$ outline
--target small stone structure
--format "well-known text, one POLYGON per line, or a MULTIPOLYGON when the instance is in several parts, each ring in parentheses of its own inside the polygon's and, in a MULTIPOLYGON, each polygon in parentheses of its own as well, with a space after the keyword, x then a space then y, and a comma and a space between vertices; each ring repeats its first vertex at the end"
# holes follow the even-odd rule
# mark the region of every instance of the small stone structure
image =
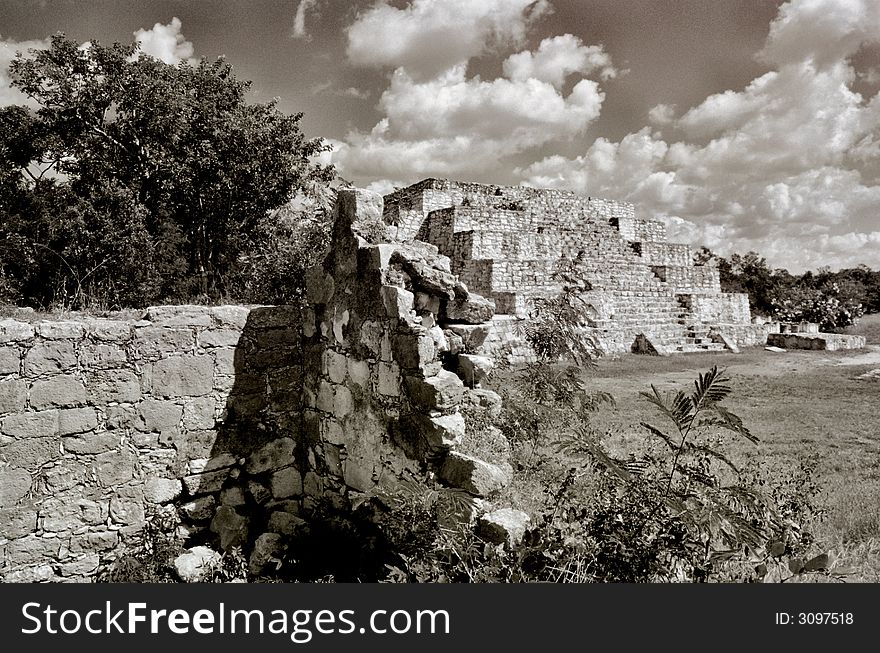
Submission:
POLYGON ((570 192, 428 179, 385 196, 385 222, 395 227, 398 240, 416 239, 434 244, 452 260, 452 269, 470 289, 496 302, 496 313, 489 348, 513 343, 513 359, 529 359, 529 349, 513 341, 516 324, 527 317, 537 297, 548 297, 561 291, 561 282, 555 273, 565 264, 573 265, 586 290, 582 297, 595 309, 596 334, 606 352, 650 351, 663 354, 667 353, 725 349, 724 339, 739 346, 763 345, 772 326, 752 324, 747 295, 721 292, 718 269, 694 264, 690 246, 668 242, 663 222, 637 218, 632 204, 581 196, 570 192))
MULTIPOLYGON (((492 304, 471 292, 451 273, 450 261, 429 243, 368 244, 360 235, 381 222, 382 197, 365 191, 342 191, 337 202, 332 251, 308 276, 306 307, 153 307, 140 320, 0 321, 0 578, 6 581, 87 580, 138 536, 150 514, 179 515, 182 535, 218 550, 243 544, 253 573, 260 573, 319 508, 349 509, 353 497, 433 477, 480 498, 493 495, 509 481, 511 468, 503 459, 485 462, 460 449, 467 425, 460 407, 497 412, 501 398, 478 385, 492 361, 462 353, 463 335, 490 328, 492 304)), ((215 558, 196 546, 178 561, 178 574, 190 580, 215 558)))

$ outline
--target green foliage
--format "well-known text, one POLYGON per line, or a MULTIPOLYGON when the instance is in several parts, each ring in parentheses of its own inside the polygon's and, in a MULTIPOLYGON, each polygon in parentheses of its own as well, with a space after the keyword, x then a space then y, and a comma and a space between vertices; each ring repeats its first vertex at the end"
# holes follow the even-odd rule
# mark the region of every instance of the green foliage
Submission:
MULTIPOLYGON (((306 140, 300 129, 301 114, 285 115, 274 104, 250 104, 245 97, 250 83, 237 80, 224 60, 171 66, 137 51, 137 46, 91 44, 86 48, 58 33, 48 49, 17 57, 11 66, 12 84, 40 106, 35 113, 18 106, 0 109, 0 247, 4 252, 1 276, 8 294, 20 303, 80 307, 92 300, 112 308, 202 298, 215 300, 240 290, 249 272, 264 266, 259 254, 267 244, 285 233, 272 212, 296 194, 327 184, 333 170, 312 164, 311 157, 326 149, 319 140, 306 140)), ((259 279, 252 284, 256 295, 268 282, 259 279)))

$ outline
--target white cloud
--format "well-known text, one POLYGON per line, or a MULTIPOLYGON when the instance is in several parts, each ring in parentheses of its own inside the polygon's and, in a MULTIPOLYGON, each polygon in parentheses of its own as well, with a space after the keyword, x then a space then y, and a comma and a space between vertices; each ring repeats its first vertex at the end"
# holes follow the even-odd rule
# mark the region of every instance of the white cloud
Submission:
POLYGON ((0 38, 0 106, 19 105, 24 104, 29 106, 36 107, 34 103, 17 89, 11 87, 11 78, 9 72, 9 66, 15 58, 17 51, 26 55, 31 49, 45 49, 49 47, 49 39, 17 42, 13 40, 0 38))
POLYGON ((182 33, 182 22, 174 16, 168 26, 157 22, 150 30, 140 29, 134 32, 135 41, 139 44, 141 52, 169 64, 175 65, 183 61, 193 62, 194 47, 192 43, 186 40, 182 33))
POLYGON ((529 26, 551 8, 547 0, 430 0, 413 0, 405 9, 399 9, 381 0, 359 15, 347 31, 348 40, 347 53, 349 60, 356 65, 391 68, 403 67, 416 79, 426 79, 479 55, 494 47, 522 43, 529 26))
MULTIPOLYGON (((846 265, 861 261, 880 268, 877 228, 880 203, 880 93, 867 101, 851 88, 856 76, 847 59, 866 42, 880 39, 880 4, 874 0, 795 0, 781 7, 761 56, 777 65, 742 89, 713 94, 674 122, 685 140, 669 143, 647 127, 616 142, 598 138, 582 155, 572 158, 552 156, 516 171, 523 181, 534 185, 570 188, 587 194, 602 195, 635 202, 642 214, 666 218, 673 236, 723 252, 758 250, 774 264, 797 270, 824 265, 846 265)), ((673 108, 659 105, 648 113, 653 125, 674 124, 673 108)))
POLYGON ((598 71, 603 81, 615 77, 618 73, 611 64, 611 59, 601 45, 585 46, 579 37, 569 34, 543 39, 536 52, 524 51, 512 55, 503 62, 503 69, 505 76, 516 82, 534 79, 549 83, 560 89, 569 75, 576 72, 585 75, 598 71))
POLYGON ((307 31, 305 22, 306 14, 312 10, 317 6, 319 0, 300 0, 294 19, 294 23, 291 32, 291 37, 297 39, 311 40, 311 37, 307 31))

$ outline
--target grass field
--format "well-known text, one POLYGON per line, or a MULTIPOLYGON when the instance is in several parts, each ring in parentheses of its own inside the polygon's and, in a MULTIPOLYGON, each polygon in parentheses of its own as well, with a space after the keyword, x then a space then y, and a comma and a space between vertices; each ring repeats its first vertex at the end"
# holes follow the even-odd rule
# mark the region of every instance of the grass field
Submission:
POLYGON ((761 440, 757 447, 746 442, 732 445, 736 457, 761 462, 784 474, 810 455, 819 458, 814 477, 820 489, 818 500, 827 511, 823 520, 814 526, 822 546, 834 554, 839 568, 855 568, 849 580, 880 582, 880 380, 858 379, 860 374, 880 368, 880 316, 872 314, 849 332, 868 336, 869 348, 858 352, 822 352, 792 351, 776 354, 757 347, 740 353, 698 354, 663 358, 628 355, 615 360, 601 360, 597 370, 589 373, 592 385, 613 395, 617 406, 601 410, 595 425, 613 433, 611 445, 626 450, 646 440, 640 421, 662 424, 662 416, 638 394, 653 384, 661 391, 690 388, 697 375, 715 365, 726 369, 734 392, 726 403, 761 440))

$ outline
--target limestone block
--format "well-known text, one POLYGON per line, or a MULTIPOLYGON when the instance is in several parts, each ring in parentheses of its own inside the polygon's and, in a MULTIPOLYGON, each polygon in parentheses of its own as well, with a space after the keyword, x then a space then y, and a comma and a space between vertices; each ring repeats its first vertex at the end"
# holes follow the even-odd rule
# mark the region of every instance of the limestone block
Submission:
POLYGON ((14 320, 10 319, 0 320, 0 343, 16 342, 30 339, 34 337, 35 330, 32 325, 14 320))
POLYGON ((211 307, 210 312, 216 322, 224 326, 234 327, 239 330, 244 328, 251 310, 247 307, 230 305, 211 307))
POLYGON ((56 322, 50 321, 42 321, 36 324, 36 332, 42 337, 48 339, 71 339, 75 340, 83 337, 85 332, 85 328, 83 324, 79 322, 69 321, 56 322))
POLYGON ((414 298, 414 294, 402 288, 397 286, 383 286, 380 291, 381 298, 386 315, 391 318, 408 319, 413 308, 414 298))
POLYGON ((11 374, 16 374, 20 372, 21 362, 21 355, 19 347, 9 346, 0 346, 0 375, 11 374))
POLYGON ((184 355, 166 358, 155 363, 152 370, 153 380, 153 394, 166 397, 201 396, 209 394, 213 387, 213 359, 206 355, 184 355))
POLYGON ((427 312, 438 316, 440 309, 440 297, 426 292, 419 292, 415 294, 414 301, 414 308, 420 312, 427 312))
POLYGON ((247 490, 252 499, 258 504, 263 504, 271 498, 271 493, 269 489, 262 484, 256 481, 250 480, 247 485, 247 490))
POLYGON ((44 564, 38 566, 12 570, 2 580, 7 583, 40 583, 54 580, 58 578, 55 574, 53 566, 48 564, 44 564))
POLYGON ((47 410, 36 412, 21 413, 10 415, 0 422, 0 431, 5 435, 17 438, 35 438, 55 436, 58 432, 58 410, 47 410))
POLYGON ((88 553, 76 560, 64 563, 59 566, 60 576, 69 577, 81 577, 88 576, 96 572, 100 564, 100 556, 96 553, 88 553))
POLYGON ((218 374, 223 375, 234 375, 236 371, 235 365, 236 355, 236 350, 231 348, 227 349, 218 349, 213 353, 215 361, 215 368, 218 374))
POLYGON ((452 451, 446 457, 439 473, 440 478, 453 487, 457 487, 477 496, 487 497, 503 489, 511 481, 511 471, 467 455, 452 451))
POLYGON ((385 363, 380 363, 376 366, 377 374, 377 383, 376 388, 378 393, 385 396, 396 397, 400 396, 400 370, 397 364, 393 363, 389 364, 385 363))
POLYGON ((203 580, 219 563, 221 558, 221 554, 205 546, 198 546, 187 550, 176 558, 174 562, 175 569, 178 576, 183 582, 197 582, 203 580))
POLYGON ((88 392, 94 404, 103 405, 111 402, 132 403, 139 401, 142 396, 140 382, 136 374, 131 370, 107 370, 91 377, 88 386, 88 392))
POLYGON ((348 374, 353 383, 361 387, 364 387, 368 384, 370 375, 370 369, 368 361, 357 360, 353 358, 347 358, 347 364, 348 374))
POLYGON ((237 507, 245 505, 246 501, 243 489, 239 486, 233 486, 224 489, 221 493, 221 503, 226 506, 237 507))
POLYGON ((58 431, 61 436, 88 432, 96 428, 98 423, 96 409, 87 407, 85 408, 71 408, 58 410, 58 431))
POLYGON ((111 406, 106 409, 106 420, 105 424, 108 429, 124 429, 133 427, 137 419, 137 412, 133 406, 111 406))
POLYGON ((267 527, 270 532, 277 533, 284 536, 291 536, 295 534, 297 530, 307 527, 307 522, 301 518, 291 513, 282 511, 275 511, 270 516, 267 527))
POLYGON ((133 526, 140 526, 144 524, 145 512, 142 498, 132 497, 124 497, 116 496, 110 499, 109 509, 109 513, 112 519, 115 523, 133 526))
POLYGON ((194 326, 208 327, 213 325, 212 312, 210 307, 195 305, 181 305, 179 306, 152 306, 147 309, 144 319, 159 327, 194 326))
POLYGON ((103 433, 88 432, 62 438, 63 447, 66 453, 71 453, 89 455, 110 451, 120 446, 120 437, 118 433, 107 432, 103 433))
POLYGON ((392 256, 396 248, 396 245, 384 243, 385 244, 377 244, 370 247, 370 268, 374 270, 383 270, 388 267, 392 256))
POLYGON ((426 333, 418 335, 398 335, 393 338, 393 345, 394 359, 402 368, 411 369, 417 369, 435 361, 437 354, 436 346, 432 337, 426 333))
POLYGON ((0 468, 0 509, 11 508, 31 490, 32 480, 30 475, 25 469, 11 468, 0 468))
MULTIPOLYGON (((0 508, 0 539, 14 539, 28 535, 34 532, 37 527, 37 510, 31 505, 22 505, 17 507, 0 508)), ((0 486, 0 501, 2 501, 3 486, 0 486)))
POLYGON ((152 326, 135 328, 135 344, 142 355, 149 357, 156 357, 173 353, 191 352, 194 346, 195 338, 192 330, 187 328, 167 328, 152 326))
POLYGON ((251 554, 249 558, 249 570, 252 575, 259 575, 269 570, 274 566, 280 565, 280 561, 279 557, 284 551, 284 545, 282 535, 275 533, 263 533, 256 540, 251 554))
POLYGON ((492 390, 481 388, 466 389, 463 400, 463 404, 470 404, 485 409, 491 418, 498 418, 502 409, 502 400, 500 396, 492 390))
POLYGON ((466 325, 452 324, 447 326, 445 330, 447 337, 450 337, 450 332, 461 339, 465 351, 474 352, 486 342, 491 330, 491 326, 486 324, 474 325, 466 325))
POLYGON ((183 407, 183 424, 185 429, 190 430, 203 430, 215 428, 215 402, 214 398, 209 396, 191 399, 185 399, 183 407))
POLYGON ((105 319, 95 319, 87 323, 88 332, 99 340, 111 342, 126 342, 131 340, 132 336, 132 324, 129 322, 105 319))
POLYGON ((44 538, 34 535, 29 536, 10 541, 6 546, 6 560, 10 566, 44 563, 48 560, 52 560, 57 556, 62 543, 61 538, 44 538))
POLYGON ((446 336, 442 328, 437 325, 433 325, 428 329, 428 334, 434 342, 437 353, 442 353, 450 351, 450 345, 446 336))
POLYGON ((335 384, 341 384, 344 380, 346 375, 348 362, 345 356, 329 349, 324 351, 322 358, 322 373, 328 376, 331 382, 335 384))
POLYGON ((228 505, 221 505, 217 510, 210 524, 210 531, 214 533, 219 537, 220 543, 220 548, 225 551, 231 547, 245 542, 247 538, 248 519, 236 512, 234 508, 228 505))
POLYGON ((481 324, 490 321, 495 313, 495 300, 488 299, 471 292, 467 299, 455 299, 446 303, 441 318, 448 322, 471 324, 481 324))
POLYGON ((71 553, 76 554, 95 551, 100 552, 109 551, 115 548, 118 544, 118 538, 117 531, 113 530, 90 532, 80 535, 73 536, 69 541, 69 546, 71 553))
POLYGON ((295 442, 292 438, 279 438, 268 443, 249 456, 246 463, 245 471, 249 474, 257 474, 277 470, 290 465, 293 461, 295 442))
POLYGON ((530 523, 530 516, 522 511, 509 508, 502 508, 486 514, 479 518, 478 525, 478 534, 486 540, 494 544, 500 544, 515 546, 521 542, 530 523))
POLYGON ((494 362, 492 358, 488 357, 469 354, 458 354, 458 373, 466 385, 470 387, 475 387, 481 385, 488 377, 494 367, 494 362))
POLYGON ((170 401, 148 399, 141 402, 138 407, 136 429, 146 432, 160 432, 168 429, 175 428, 179 425, 183 412, 183 406, 170 401))
POLYGON ((105 516, 105 512, 99 503, 86 499, 73 500, 50 498, 43 502, 39 512, 39 525, 45 532, 61 532, 75 530, 85 525, 97 525, 103 523, 105 516))
POLYGON ((303 491, 303 483, 301 474, 295 467, 287 467, 274 472, 270 480, 270 484, 272 495, 275 499, 283 499, 295 496, 301 496, 303 491))
POLYGON ((182 485, 180 480, 157 477, 153 476, 146 480, 144 486, 144 498, 151 503, 162 504, 170 502, 177 498, 182 493, 182 485))
POLYGON ((116 344, 91 343, 87 342, 82 345, 80 357, 83 367, 91 369, 113 368, 122 366, 127 363, 127 355, 124 348, 116 344))
POLYGON ((24 410, 27 402, 27 385, 25 381, 14 379, 0 380, 0 414, 22 411, 24 410))
POLYGON ((463 416, 459 413, 432 417, 417 415, 412 423, 419 429, 421 435, 432 451, 443 449, 449 449, 461 443, 465 434, 465 421, 463 416))
POLYGON ((230 468, 225 468, 219 470, 185 476, 183 480, 184 485, 189 495, 194 496, 202 494, 219 492, 223 485, 230 475, 230 468))
MULTIPOLYGON (((85 404, 87 400, 86 390, 81 380, 71 375, 59 375, 46 380, 33 382, 30 392, 30 404, 33 409, 40 410, 47 408, 77 406, 85 404)), ((0 382, 0 388, 4 385, 0 382)))
POLYGON ((35 470, 50 461, 58 459, 61 455, 61 442, 59 437, 31 437, 15 441, 2 447, 2 454, 6 460, 14 461, 17 466, 23 469, 35 470))
POLYGON ((460 404, 464 388, 462 382, 456 374, 442 369, 437 375, 426 379, 418 377, 409 376, 405 377, 406 386, 411 400, 418 406, 428 411, 437 411, 446 412, 450 411, 460 404))
POLYGON ((24 364, 25 373, 34 376, 71 370, 76 367, 77 361, 74 344, 68 341, 51 341, 49 342, 39 342, 26 354, 24 364))
POLYGON ((122 484, 131 480, 134 474, 134 460, 132 454, 126 451, 117 452, 108 452, 97 455, 93 463, 93 468, 98 481, 105 486, 110 486, 122 484))
POLYGON ((213 517, 216 505, 216 501, 214 496, 208 495, 199 497, 182 505, 180 509, 183 514, 189 519, 196 521, 204 521, 213 517))
POLYGON ((198 339, 199 346, 204 347, 236 347, 241 337, 241 331, 233 329, 208 329, 199 334, 198 339))

